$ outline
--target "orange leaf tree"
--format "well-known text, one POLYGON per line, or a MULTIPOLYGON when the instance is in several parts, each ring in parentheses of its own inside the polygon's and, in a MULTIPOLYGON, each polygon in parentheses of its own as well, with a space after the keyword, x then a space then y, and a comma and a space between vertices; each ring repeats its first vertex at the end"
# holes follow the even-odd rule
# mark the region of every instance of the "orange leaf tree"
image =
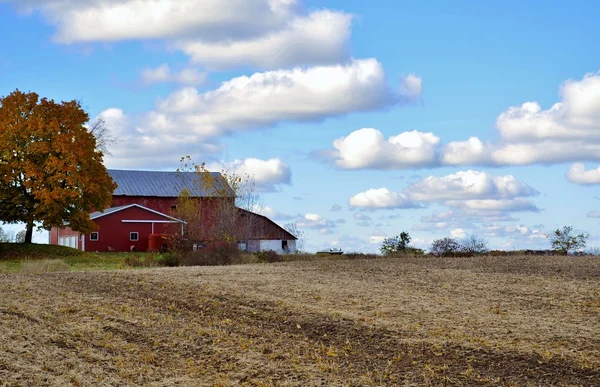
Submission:
POLYGON ((68 223, 73 230, 88 233, 96 227, 89 217, 90 211, 104 209, 110 205, 115 185, 103 164, 103 154, 96 149, 96 139, 85 126, 90 118, 77 101, 57 103, 52 100, 41 98, 35 93, 25 93, 18 90, 0 99, 0 221, 11 223, 25 222, 26 226, 25 243, 31 243, 33 228, 36 222, 45 230, 68 223))

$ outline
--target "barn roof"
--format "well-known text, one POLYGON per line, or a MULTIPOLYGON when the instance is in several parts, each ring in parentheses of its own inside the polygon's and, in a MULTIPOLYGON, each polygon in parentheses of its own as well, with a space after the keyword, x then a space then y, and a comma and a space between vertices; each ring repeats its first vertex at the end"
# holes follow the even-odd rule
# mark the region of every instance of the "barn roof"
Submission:
POLYGON ((192 196, 199 197, 219 197, 226 196, 231 197, 235 194, 221 174, 217 172, 205 172, 201 173, 191 172, 135 171, 137 170, 122 170, 108 169, 107 171, 118 186, 112 195, 121 196, 171 197, 177 197, 185 188, 190 191, 192 196), (211 181, 210 185, 201 183, 203 181, 211 181))
POLYGON ((129 208, 136 207, 163 217, 170 219, 175 222, 186 223, 182 220, 173 217, 163 213, 154 210, 138 204, 130 204, 128 205, 108 208, 103 211, 96 211, 90 214, 90 219, 93 220, 97 219, 101 217, 109 215, 129 208))

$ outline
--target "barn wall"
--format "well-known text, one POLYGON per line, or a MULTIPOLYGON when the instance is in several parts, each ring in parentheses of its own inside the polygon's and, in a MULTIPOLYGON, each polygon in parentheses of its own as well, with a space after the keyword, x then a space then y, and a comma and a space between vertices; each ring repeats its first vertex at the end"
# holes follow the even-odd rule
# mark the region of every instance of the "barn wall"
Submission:
POLYGON ((81 248, 80 237, 80 233, 72 230, 71 228, 67 227, 59 228, 55 227, 50 230, 50 244, 57 245, 61 245, 79 249, 81 248))

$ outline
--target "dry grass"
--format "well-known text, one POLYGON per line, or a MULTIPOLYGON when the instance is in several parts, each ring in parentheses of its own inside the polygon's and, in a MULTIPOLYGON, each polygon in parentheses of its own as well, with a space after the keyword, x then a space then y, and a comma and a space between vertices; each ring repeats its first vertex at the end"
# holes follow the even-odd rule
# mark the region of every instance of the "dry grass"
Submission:
POLYGON ((61 260, 57 259, 48 259, 50 260, 28 261, 23 262, 21 269, 21 272, 26 273, 38 273, 59 272, 70 271, 70 266, 61 260))
POLYGON ((117 272, 94 272, 0 275, 0 385, 148 385, 152 386, 245 385, 581 385, 600 385, 600 259, 584 257, 496 257, 492 258, 429 259, 421 258, 367 260, 298 262, 221 267, 195 267, 117 272))

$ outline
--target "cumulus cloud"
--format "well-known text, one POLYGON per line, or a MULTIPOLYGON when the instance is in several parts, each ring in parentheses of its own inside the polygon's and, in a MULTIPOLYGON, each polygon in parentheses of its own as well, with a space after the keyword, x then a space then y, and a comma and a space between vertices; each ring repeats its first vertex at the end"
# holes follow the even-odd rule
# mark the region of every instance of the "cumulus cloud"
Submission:
POLYGON ((399 102, 399 98, 389 87, 381 64, 374 59, 354 60, 346 65, 324 66, 301 69, 271 71, 238 77, 225 82, 217 89, 202 93, 192 87, 182 88, 157 103, 156 115, 163 117, 174 127, 181 127, 200 134, 215 136, 234 131, 273 126, 282 121, 319 121, 329 117, 376 109, 399 102))
POLYGON ((500 114, 496 121, 496 126, 501 138, 496 144, 486 143, 475 137, 463 142, 452 142, 445 146, 441 157, 444 164, 453 165, 485 164, 502 165, 525 165, 538 163, 549 164, 578 161, 600 161, 600 73, 587 73, 581 80, 568 80, 560 86, 560 101, 544 111, 538 102, 526 102, 519 106, 512 106, 500 114))
POLYGON ((405 194, 391 191, 386 188, 381 188, 379 189, 370 189, 364 192, 362 192, 350 197, 349 202, 350 206, 357 208, 370 209, 386 209, 409 208, 418 208, 421 206, 409 200, 405 194))
POLYGON ((185 68, 179 71, 175 72, 171 70, 170 66, 166 64, 163 64, 155 68, 148 68, 143 70, 141 74, 141 79, 144 84, 165 83, 173 83, 185 85, 198 86, 203 84, 206 79, 206 73, 194 68, 185 68))
MULTIPOLYGON (((56 42, 67 44, 86 42, 115 42, 129 40, 165 40, 170 48, 180 50, 189 56, 192 62, 209 69, 223 69, 245 66, 263 69, 338 63, 349 60, 349 41, 352 16, 346 13, 324 9, 304 12, 299 0, 233 0, 225 2, 217 0, 96 0, 92 1, 70 0, 6 0, 14 3, 27 13, 38 9, 57 30, 53 38, 56 42)), ((418 79, 409 78, 407 93, 413 93, 420 87, 418 79)))
POLYGON ((342 207, 340 205, 336 204, 335 204, 333 205, 332 206, 331 211, 334 212, 338 212, 342 210, 342 207))
POLYGON ((281 185, 291 185, 291 170, 289 166, 279 159, 275 158, 267 160, 263 160, 255 158, 248 158, 243 160, 235 160, 231 162, 216 162, 207 164, 208 169, 214 171, 229 171, 241 177, 248 176, 252 179, 258 191, 265 192, 277 191, 281 185))
POLYGON ((388 86, 382 66, 375 59, 353 60, 345 65, 325 66, 302 69, 272 71, 234 78, 223 83, 217 89, 201 92, 194 87, 185 87, 177 90, 164 99, 157 101, 155 110, 129 118, 121 109, 107 109, 112 112, 120 112, 114 119, 123 145, 114 151, 111 162, 117 162, 123 168, 127 163, 129 167, 160 165, 169 159, 176 160, 183 154, 209 156, 221 150, 218 138, 229 133, 276 126, 279 122, 292 121, 304 122, 317 121, 358 111, 374 110, 400 101, 400 97, 388 86))
POLYGON ((175 46, 188 55, 194 63, 201 64, 207 68, 222 69, 237 67, 241 64, 248 65, 258 68, 277 68, 304 65, 332 64, 346 61, 349 57, 348 41, 350 36, 350 31, 352 16, 345 13, 326 10, 318 10, 306 16, 296 17, 289 21, 285 27, 279 30, 275 30, 264 35, 252 37, 248 39, 208 42, 200 40, 186 40, 178 42, 175 46))
POLYGON ((412 73, 407 76, 402 78, 400 85, 399 90, 400 95, 403 96, 406 101, 411 102, 416 102, 420 100, 422 93, 422 79, 414 73, 412 73))
POLYGON ((600 211, 591 211, 586 214, 586 217, 591 218, 600 218, 600 211))
POLYGON ((450 234, 451 238, 457 239, 461 239, 466 237, 467 235, 467 231, 462 228, 451 229, 450 234))
POLYGON ((188 37, 192 36, 211 41, 215 41, 260 35, 273 29, 284 27, 291 16, 295 14, 297 3, 293 0, 235 0, 224 2, 217 0, 123 0, 119 1, 109 0, 84 1, 78 0, 8 0, 17 4, 19 8, 27 12, 39 9, 57 29, 54 39, 62 43, 129 40, 138 39, 158 39, 188 37))
POLYGON ((335 150, 332 154, 337 166, 344 169, 390 169, 428 167, 436 164, 436 152, 441 139, 431 133, 424 133, 416 131, 406 132, 390 137, 386 140, 384 136, 379 130, 372 128, 364 128, 353 132, 349 135, 335 140, 333 144, 335 150))
POLYGON ((325 218, 318 214, 311 213, 305 214, 303 218, 297 221, 297 226, 303 228, 316 229, 319 233, 324 234, 329 234, 343 222, 330 220, 325 218))
POLYGON ((480 199, 511 199, 523 196, 532 196, 540 194, 536 190, 524 183, 516 180, 512 175, 500 176, 494 176, 482 171, 467 170, 441 177, 431 176, 424 179, 411 185, 404 191, 411 200, 416 201, 424 201, 428 202, 432 201, 455 200, 480 199))
POLYGON ((583 163, 576 163, 571 165, 566 175, 567 179, 573 183, 577 184, 586 185, 591 185, 600 184, 600 167, 595 169, 587 170, 583 163))
POLYGON ((203 136, 193 133, 178 132, 169 127, 163 120, 147 118, 141 119, 138 125, 135 119, 125 114, 122 109, 110 108, 101 112, 96 118, 102 117, 112 133, 118 140, 110 149, 110 154, 105 155, 105 162, 108 168, 163 168, 176 166, 182 154, 201 154, 205 157, 219 152, 222 148, 203 136))

